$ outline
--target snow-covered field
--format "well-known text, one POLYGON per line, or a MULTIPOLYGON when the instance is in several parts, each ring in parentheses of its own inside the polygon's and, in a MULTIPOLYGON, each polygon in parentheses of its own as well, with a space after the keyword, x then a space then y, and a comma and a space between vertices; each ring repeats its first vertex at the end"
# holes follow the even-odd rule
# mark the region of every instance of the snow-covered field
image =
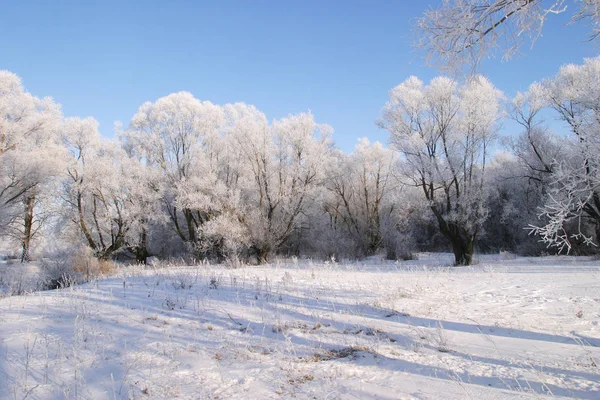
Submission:
POLYGON ((397 263, 375 262, 345 264, 299 261, 231 269, 213 265, 122 270, 115 276, 78 287, 0 298, 0 398, 141 399, 151 398, 246 399, 443 399, 600 398, 600 262, 587 258, 561 257, 531 258, 481 257, 477 266, 466 268, 448 268, 449 257, 421 253, 419 260, 397 263))

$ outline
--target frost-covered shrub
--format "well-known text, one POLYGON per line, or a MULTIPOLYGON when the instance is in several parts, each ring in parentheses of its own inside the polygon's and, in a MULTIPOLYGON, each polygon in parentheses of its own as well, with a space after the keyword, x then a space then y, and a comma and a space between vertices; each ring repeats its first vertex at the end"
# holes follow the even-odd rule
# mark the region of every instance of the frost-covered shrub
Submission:
POLYGON ((40 265, 41 269, 41 279, 45 288, 48 289, 55 289, 72 286, 74 284, 83 282, 83 278, 82 274, 74 270, 68 255, 63 255, 56 257, 43 259, 40 265))
POLYGON ((224 264, 227 268, 234 269, 240 268, 246 265, 247 265, 246 259, 242 257, 236 257, 229 257, 224 260, 224 264))
POLYGON ((382 240, 386 255, 386 259, 391 260, 399 260, 397 259, 410 260, 415 259, 414 253, 416 252, 416 244, 413 233, 413 228, 410 223, 409 217, 409 210, 404 210, 400 212, 396 211, 387 213, 381 218, 381 224, 382 240))
POLYGON ((46 288, 51 289, 66 287, 89 281, 103 275, 107 275, 115 272, 117 267, 114 262, 107 260, 99 260, 93 256, 91 249, 87 247, 81 247, 71 252, 65 251, 55 254, 50 257, 43 259, 40 266, 42 279, 46 288))

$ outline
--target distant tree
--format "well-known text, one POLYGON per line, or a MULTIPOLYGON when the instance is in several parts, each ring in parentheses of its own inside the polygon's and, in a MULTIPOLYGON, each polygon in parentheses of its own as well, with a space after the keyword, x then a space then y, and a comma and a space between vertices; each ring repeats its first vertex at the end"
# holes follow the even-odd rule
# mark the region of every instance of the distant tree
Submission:
POLYGON ((58 128, 61 117, 60 108, 51 98, 38 99, 24 90, 18 76, 7 71, 0 71, 0 234, 16 234, 22 248, 21 261, 28 261, 30 257, 30 242, 45 218, 36 218, 36 206, 39 195, 43 193, 52 179, 60 172, 63 159, 63 152, 59 141, 58 128))
POLYGON ((270 128, 265 115, 255 107, 244 103, 237 103, 224 105, 224 123, 219 143, 218 159, 213 163, 214 171, 219 187, 218 195, 213 200, 214 217, 199 228, 202 250, 220 259, 234 262, 249 255, 250 250, 257 251, 263 238, 252 237, 252 233, 260 213, 255 203, 256 189, 262 179, 257 169, 262 159, 253 159, 251 155, 268 155, 267 149, 272 149, 269 145, 272 138, 270 128))
POLYGON ((558 160, 552 172, 551 184, 546 203, 541 212, 541 216, 548 218, 548 224, 533 228, 533 232, 538 233, 544 242, 560 251, 569 251, 572 246, 571 239, 577 239, 589 245, 600 245, 600 57, 585 60, 583 65, 564 65, 555 77, 542 82, 538 98, 556 112, 569 128, 571 135, 562 141, 561 146, 565 154, 563 158, 558 160), (576 232, 570 234, 566 229, 566 224, 575 224, 576 232), (586 226, 593 226, 593 232, 587 232, 586 226))
POLYGON ((495 152, 494 158, 488 167, 486 172, 490 193, 487 200, 487 206, 491 211, 483 226, 483 233, 478 241, 480 250, 493 252, 508 251, 524 255, 535 256, 546 250, 545 246, 541 245, 536 237, 531 236, 525 227, 538 221, 538 207, 542 206, 545 198, 544 194, 548 187, 546 181, 550 176, 538 178, 537 174, 533 173, 529 166, 513 153, 509 151, 495 152))
POLYGON ((417 77, 411 77, 390 91, 390 99, 384 108, 379 124, 390 132, 393 147, 399 151, 404 165, 403 175, 415 186, 419 187, 436 219, 439 230, 451 244, 457 265, 471 265, 474 243, 488 212, 485 206, 486 191, 484 174, 488 156, 488 148, 495 136, 500 110, 499 101, 503 94, 483 77, 474 78, 462 87, 449 78, 440 77, 433 79, 427 87, 417 77))
POLYGON ((448 69, 459 69, 464 66, 475 68, 481 59, 498 50, 506 60, 518 52, 522 43, 528 39, 532 44, 539 37, 548 15, 562 13, 568 10, 568 5, 573 5, 575 11, 572 16, 572 22, 585 21, 591 26, 590 39, 594 39, 600 35, 600 0, 443 0, 441 6, 426 11, 422 17, 417 20, 414 45, 426 51, 428 59, 431 63, 448 69))
POLYGON ((517 158, 522 167, 522 178, 526 178, 529 184, 534 184, 540 186, 541 190, 545 190, 550 178, 556 167, 556 162, 564 157, 561 151, 560 139, 557 135, 553 134, 539 117, 539 113, 546 105, 544 98, 544 88, 538 84, 532 84, 526 93, 518 92, 511 104, 510 118, 521 126, 523 130, 521 134, 513 139, 509 137, 508 142, 509 147, 517 158))
POLYGON ((348 155, 339 152, 337 162, 332 163, 332 167, 325 185, 333 195, 324 205, 326 211, 334 222, 338 225, 352 238, 363 255, 371 255, 384 246, 384 235, 382 221, 393 211, 394 207, 388 200, 393 191, 397 189, 399 183, 394 179, 393 170, 395 159, 394 153, 377 142, 371 144, 366 138, 362 138, 356 146, 354 152, 348 155))

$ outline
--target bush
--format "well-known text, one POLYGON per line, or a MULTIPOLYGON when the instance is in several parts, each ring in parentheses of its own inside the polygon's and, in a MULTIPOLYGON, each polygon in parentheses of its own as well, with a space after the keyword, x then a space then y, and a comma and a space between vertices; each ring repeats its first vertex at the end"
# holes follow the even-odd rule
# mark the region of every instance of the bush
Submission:
POLYGON ((57 256, 47 259, 43 259, 40 265, 41 269, 43 285, 47 289, 57 289, 71 286, 71 285, 83 282, 83 276, 73 268, 68 259, 68 256, 57 256))
POLYGON ((44 285, 48 289, 54 289, 72 286, 72 285, 90 281, 103 275, 108 275, 114 273, 117 268, 116 264, 112 261, 108 260, 99 260, 93 256, 91 250, 86 247, 82 247, 72 252, 64 252, 52 255, 52 257, 43 259, 41 263, 44 285))

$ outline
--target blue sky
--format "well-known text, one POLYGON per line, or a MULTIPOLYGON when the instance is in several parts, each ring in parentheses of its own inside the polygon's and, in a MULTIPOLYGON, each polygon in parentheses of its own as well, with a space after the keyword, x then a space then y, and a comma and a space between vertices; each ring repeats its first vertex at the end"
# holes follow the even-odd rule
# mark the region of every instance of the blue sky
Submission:
MULTIPOLYGON (((113 121, 120 120, 126 125, 142 103, 178 91, 191 91, 197 98, 219 104, 241 101, 255 105, 271 119, 284 117, 288 114, 311 110, 318 121, 332 125, 335 130, 334 139, 342 150, 351 151, 360 136, 387 143, 388 134, 376 127, 374 122, 386 100, 387 91, 413 74, 426 81, 437 75, 437 71, 424 65, 423 60, 410 46, 411 22, 429 6, 436 6, 442 1, 211 1, 21 1, 4 2, 0 16, 0 69, 7 69, 21 76, 27 90, 38 96, 51 96, 62 105, 65 116, 94 116, 100 123, 100 130, 106 136, 113 135, 113 121)), ((524 55, 509 62, 492 59, 485 62, 480 70, 508 95, 524 89, 532 82, 554 74, 563 63, 582 63, 583 58, 598 55, 598 43, 586 43, 585 25, 564 26, 568 19, 560 15, 549 20, 543 35, 532 49, 524 48, 524 55)))

